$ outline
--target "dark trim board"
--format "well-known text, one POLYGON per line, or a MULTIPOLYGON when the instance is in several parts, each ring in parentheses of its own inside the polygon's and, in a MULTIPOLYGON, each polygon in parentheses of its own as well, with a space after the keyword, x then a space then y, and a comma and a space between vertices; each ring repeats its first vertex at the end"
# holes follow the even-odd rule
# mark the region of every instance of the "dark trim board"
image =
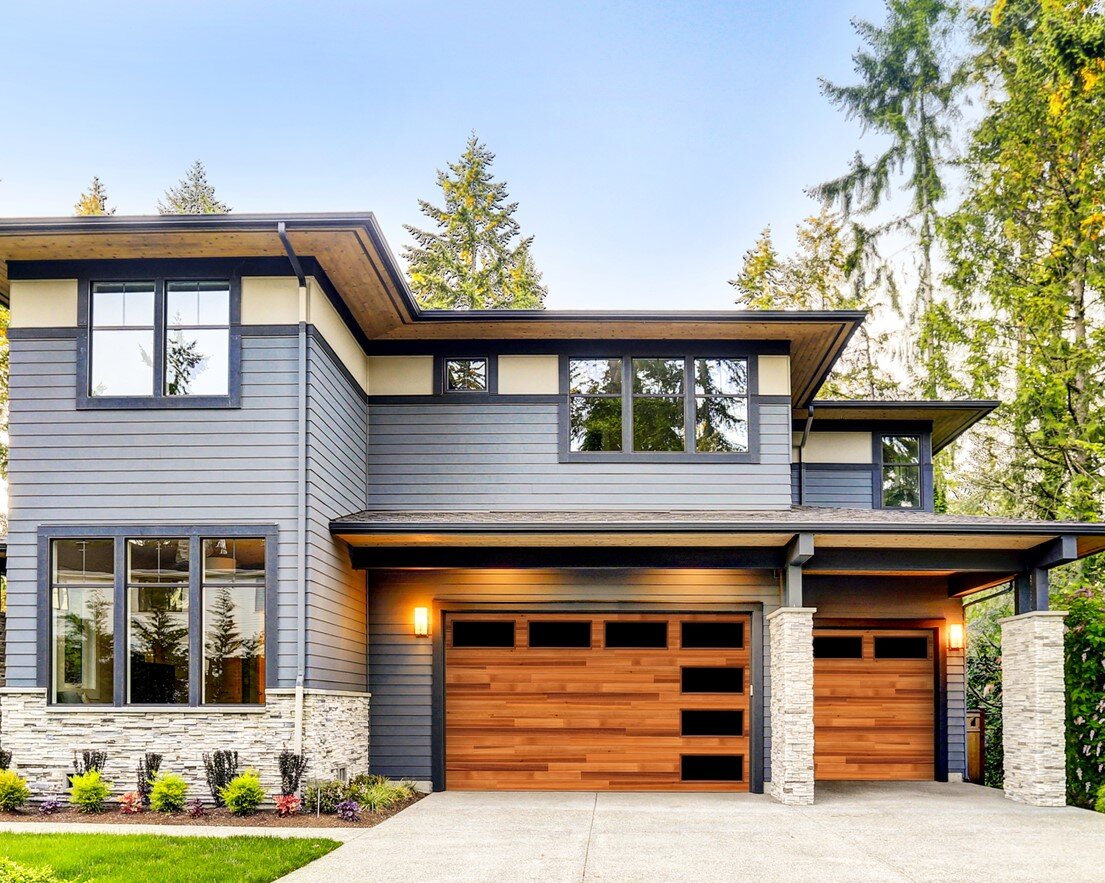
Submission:
MULTIPOLYGON (((684 356, 687 349, 701 350, 719 356, 790 355, 789 341, 701 340, 642 340, 631 342, 605 339, 583 340, 567 338, 504 339, 482 338, 478 340, 450 340, 430 339, 408 340, 371 340, 366 351, 370 355, 434 355, 479 356, 491 351, 501 355, 559 355, 609 357, 623 355, 628 345, 636 356, 684 356)), ((450 319, 471 317, 466 312, 449 313, 450 319)), ((476 318, 492 311, 475 311, 476 318)), ((784 396, 788 405, 792 398, 784 396)))
POLYGON ((784 548, 718 547, 522 547, 506 546, 502 547, 444 546, 433 545, 412 547, 392 546, 350 547, 351 565, 357 569, 393 569, 415 567, 438 568, 492 568, 525 569, 597 567, 650 568, 778 569, 784 566, 784 548))

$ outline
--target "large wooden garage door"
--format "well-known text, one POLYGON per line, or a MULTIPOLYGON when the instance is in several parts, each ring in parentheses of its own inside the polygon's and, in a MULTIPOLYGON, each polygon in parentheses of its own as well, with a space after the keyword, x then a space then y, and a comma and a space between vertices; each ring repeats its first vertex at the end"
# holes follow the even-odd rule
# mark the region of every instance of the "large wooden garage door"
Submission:
POLYGON ((854 630, 827 629, 814 631, 815 753, 815 778, 823 780, 932 780, 934 776, 935 746, 935 674, 933 632, 929 631, 876 629, 854 630))
POLYGON ((670 790, 745 791, 749 784, 749 742, 750 620, 741 615, 517 614, 451 614, 446 620, 446 788, 483 790, 670 790))

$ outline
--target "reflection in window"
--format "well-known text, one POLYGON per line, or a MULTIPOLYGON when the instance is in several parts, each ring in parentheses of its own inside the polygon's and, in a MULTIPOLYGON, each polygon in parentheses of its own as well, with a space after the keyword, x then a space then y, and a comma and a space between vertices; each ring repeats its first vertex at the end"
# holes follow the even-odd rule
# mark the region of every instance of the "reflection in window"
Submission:
POLYGON ((921 508, 921 468, 920 461, 921 445, 919 436, 883 436, 881 441, 882 505, 888 508, 921 508))
POLYGON ((571 451, 620 451, 622 447, 622 364, 619 358, 603 359, 573 359, 569 361, 569 446, 571 451))
POLYGON ((113 699, 114 651, 114 542, 110 540, 56 540, 52 545, 51 589, 52 607, 52 701, 61 704, 111 704, 113 699))
POLYGON ((203 584, 203 701, 207 703, 230 704, 261 704, 264 700, 265 543, 263 539, 208 539, 203 542, 204 565, 203 584))
POLYGON ((91 291, 91 312, 89 393, 93 396, 150 396, 153 392, 155 333, 154 307, 155 287, 154 282, 128 282, 124 283, 95 283, 91 291))
POLYGON ((487 391, 487 360, 483 358, 464 358, 462 359, 448 359, 445 363, 445 388, 447 392, 487 391))
POLYGON ((633 450, 640 452, 664 452, 685 450, 685 416, 684 379, 685 363, 683 359, 656 358, 634 358, 632 362, 633 372, 633 450))
POLYGON ((133 539, 127 541, 127 585, 129 665, 129 702, 140 704, 186 704, 189 700, 189 637, 188 614, 189 578, 189 541, 185 539, 133 539))
POLYGON ((228 282, 168 282, 166 288, 165 394, 172 396, 199 395, 227 395, 229 383, 230 290, 228 282))
POLYGON ((748 451, 747 376, 747 362, 743 359, 695 359, 695 421, 696 450, 700 452, 744 452, 748 451))

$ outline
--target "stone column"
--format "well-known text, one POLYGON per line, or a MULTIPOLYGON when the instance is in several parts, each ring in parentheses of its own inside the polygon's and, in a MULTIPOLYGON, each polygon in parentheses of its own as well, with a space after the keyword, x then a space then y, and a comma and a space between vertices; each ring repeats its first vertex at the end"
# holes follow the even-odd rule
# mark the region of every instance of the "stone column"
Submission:
POLYGON ((813 642, 812 637, 814 607, 783 607, 768 615, 770 676, 771 680, 771 780, 768 784, 768 794, 785 805, 810 805, 814 800, 813 642))
POLYGON ((1002 638, 1003 721, 1005 795, 1012 800, 1038 806, 1064 806, 1066 802, 1064 635, 1064 611, 1032 611, 1001 620, 1002 638))

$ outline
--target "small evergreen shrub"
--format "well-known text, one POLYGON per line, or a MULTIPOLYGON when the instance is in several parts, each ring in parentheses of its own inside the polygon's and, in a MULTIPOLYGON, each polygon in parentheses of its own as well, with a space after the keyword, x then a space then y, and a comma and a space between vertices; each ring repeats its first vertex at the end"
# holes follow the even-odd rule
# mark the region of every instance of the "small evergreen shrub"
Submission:
POLYGON ((0 774, 0 811, 7 812, 14 812, 23 806, 30 797, 30 791, 24 778, 14 771, 4 769, 0 774))
POLYGON ((296 814, 300 810, 301 804, 300 798, 294 794, 282 795, 276 798, 276 804, 278 816, 283 817, 288 817, 296 814))
POLYGON ((139 761, 137 769, 137 791, 141 796, 143 805, 149 806, 153 781, 159 771, 163 755, 154 753, 146 753, 143 759, 139 761))
POLYGON ((280 752, 278 763, 281 776, 281 794, 286 796, 297 794, 300 789, 301 778, 307 767, 307 762, 305 754, 297 754, 289 750, 285 749, 280 752))
POLYGON ((184 779, 174 774, 160 774, 153 781, 150 796, 150 806, 154 811, 164 813, 176 813, 181 812, 186 808, 188 787, 184 779))
POLYGON ((338 817, 344 821, 351 822, 359 821, 361 807, 356 800, 350 799, 346 799, 337 805, 336 809, 338 817))
POLYGON ((45 816, 52 815, 61 811, 63 807, 61 800, 51 798, 43 801, 39 806, 39 813, 45 816))
POLYGON ((0 856, 0 883, 62 883, 51 867, 30 868, 12 861, 5 857, 0 856))
POLYGON ((74 752, 74 762, 73 760, 74 772, 77 775, 82 775, 93 771, 102 772, 106 765, 107 756, 106 752, 93 750, 85 750, 79 753, 74 752))
POLYGON ((210 790, 216 806, 220 807, 224 805, 222 792, 238 774, 238 753, 234 751, 221 750, 208 754, 203 754, 203 758, 207 783, 210 790))
POLYGON ((204 818, 208 813, 207 808, 203 801, 197 798, 188 803, 187 808, 189 818, 194 819, 204 818))
POLYGON ((0 771, 10 769, 10 766, 12 758, 12 751, 0 748, 0 771))
POLYGON ((320 812, 326 814, 336 813, 337 805, 347 798, 347 787, 337 780, 321 780, 312 782, 307 786, 304 805, 306 812, 320 812))
POLYGON ((127 815, 136 814, 142 811, 143 805, 142 796, 138 791, 124 793, 120 798, 119 803, 120 812, 127 815))
POLYGON ((247 770, 235 778, 223 789, 221 796, 224 804, 233 815, 246 816, 255 813, 265 800, 265 792, 259 780, 258 772, 252 770, 247 770))
POLYGON ((70 802, 82 812, 89 813, 98 813, 103 811, 110 792, 110 785, 103 781, 100 771, 94 769, 85 773, 72 775, 70 791, 70 802))

